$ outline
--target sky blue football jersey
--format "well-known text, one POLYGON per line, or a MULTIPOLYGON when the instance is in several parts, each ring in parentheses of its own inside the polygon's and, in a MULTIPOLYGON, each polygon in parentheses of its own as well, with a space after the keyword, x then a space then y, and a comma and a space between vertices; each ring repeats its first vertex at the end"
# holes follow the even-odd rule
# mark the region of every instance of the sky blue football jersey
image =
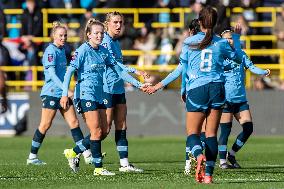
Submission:
POLYGON ((45 82, 42 88, 41 95, 41 96, 46 95, 55 97, 60 98, 62 93, 62 83, 64 79, 64 76, 66 69, 67 62, 64 48, 59 48, 53 44, 52 43, 48 45, 48 46, 44 52, 42 59, 42 63, 44 68, 44 74, 45 78, 44 80, 45 82))

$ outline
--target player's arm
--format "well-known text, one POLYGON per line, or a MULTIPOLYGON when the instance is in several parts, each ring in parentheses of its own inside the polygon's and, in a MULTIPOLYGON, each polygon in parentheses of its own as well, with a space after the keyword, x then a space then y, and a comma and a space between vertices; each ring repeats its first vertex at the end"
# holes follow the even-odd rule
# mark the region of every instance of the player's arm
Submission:
POLYGON ((125 71, 129 73, 133 73, 139 76, 143 76, 144 79, 151 77, 150 76, 147 72, 138 70, 132 67, 127 66, 119 62, 117 62, 117 65, 123 69, 125 71))
POLYGON ((268 69, 264 70, 260 68, 259 68, 253 64, 253 63, 245 53, 245 52, 242 51, 244 55, 243 58, 244 63, 246 68, 247 68, 253 73, 259 75, 263 75, 268 76, 270 74, 270 70, 268 69))
POLYGON ((80 53, 79 55, 77 50, 72 57, 72 59, 69 66, 68 65, 67 70, 64 77, 63 85, 63 89, 62 96, 60 102, 61 107, 64 109, 68 109, 68 97, 69 87, 72 76, 74 73, 79 67, 80 62, 80 58, 81 54, 80 53))

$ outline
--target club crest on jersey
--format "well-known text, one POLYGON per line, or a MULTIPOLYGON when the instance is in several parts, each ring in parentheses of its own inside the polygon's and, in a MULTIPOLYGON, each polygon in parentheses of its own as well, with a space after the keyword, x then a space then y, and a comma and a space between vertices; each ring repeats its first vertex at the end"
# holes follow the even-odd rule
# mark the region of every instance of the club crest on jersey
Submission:
POLYGON ((48 54, 48 62, 52 62, 54 58, 53 55, 54 54, 48 54))
POLYGON ((50 101, 50 106, 54 106, 55 105, 55 101, 50 101))
POLYGON ((73 62, 77 57, 78 53, 77 51, 76 51, 73 55, 71 59, 72 59, 73 62))

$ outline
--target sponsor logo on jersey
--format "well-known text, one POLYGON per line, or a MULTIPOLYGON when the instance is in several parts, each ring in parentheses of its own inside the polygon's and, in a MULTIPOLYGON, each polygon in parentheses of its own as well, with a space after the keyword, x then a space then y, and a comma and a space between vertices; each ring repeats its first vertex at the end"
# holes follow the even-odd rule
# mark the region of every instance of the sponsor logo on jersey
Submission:
POLYGON ((54 58, 53 55, 54 54, 48 54, 48 62, 52 62, 54 58))

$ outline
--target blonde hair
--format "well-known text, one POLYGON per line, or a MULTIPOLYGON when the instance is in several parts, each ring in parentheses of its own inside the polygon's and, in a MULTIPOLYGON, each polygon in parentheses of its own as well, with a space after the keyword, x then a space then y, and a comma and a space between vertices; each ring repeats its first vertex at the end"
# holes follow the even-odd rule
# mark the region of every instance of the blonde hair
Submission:
POLYGON ((66 30, 67 32, 67 29, 65 25, 58 21, 54 21, 52 24, 51 37, 53 38, 54 35, 57 29, 62 28, 66 30))
POLYGON ((98 25, 103 27, 104 29, 104 24, 98 20, 94 18, 90 18, 87 22, 85 28, 85 34, 84 36, 85 40, 89 40, 88 37, 88 33, 91 33, 91 29, 93 28, 90 28, 94 25, 98 25))
POLYGON ((124 19, 124 18, 122 14, 120 12, 114 11, 115 12, 110 12, 106 14, 105 23, 104 21, 105 27, 106 32, 108 29, 108 27, 107 26, 110 21, 112 17, 116 16, 120 16, 122 19, 123 21, 124 19))

